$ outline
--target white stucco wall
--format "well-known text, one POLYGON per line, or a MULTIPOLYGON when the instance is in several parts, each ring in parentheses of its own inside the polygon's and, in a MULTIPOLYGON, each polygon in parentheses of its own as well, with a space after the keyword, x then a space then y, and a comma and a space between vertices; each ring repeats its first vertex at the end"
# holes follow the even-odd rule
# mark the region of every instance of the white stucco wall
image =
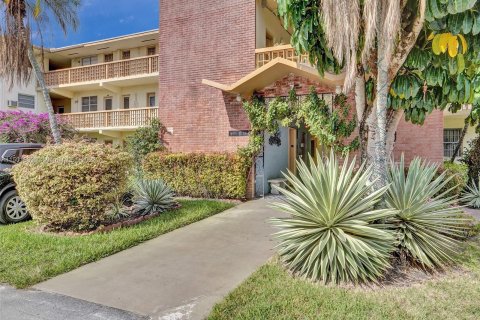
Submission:
POLYGON ((15 83, 10 89, 10 83, 5 79, 0 79, 0 110, 21 110, 26 112, 30 112, 39 113, 46 112, 46 108, 41 94, 36 89, 36 83, 33 74, 28 84, 21 84, 15 83), (9 100, 18 102, 18 94, 23 94, 33 96, 35 97, 35 108, 33 109, 28 108, 12 107, 8 107, 8 102, 9 100))

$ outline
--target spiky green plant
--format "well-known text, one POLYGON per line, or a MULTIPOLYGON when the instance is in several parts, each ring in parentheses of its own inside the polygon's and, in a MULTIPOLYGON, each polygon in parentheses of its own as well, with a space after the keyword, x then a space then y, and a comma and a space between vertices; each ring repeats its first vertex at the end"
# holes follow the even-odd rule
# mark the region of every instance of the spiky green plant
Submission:
POLYGON ((136 209, 144 215, 155 213, 160 213, 166 211, 175 207, 177 203, 174 199, 174 193, 170 187, 161 179, 153 179, 155 180, 140 178, 135 181, 133 191, 134 195, 133 200, 136 209))
MULTIPOLYGON (((467 185, 466 190, 464 191, 460 200, 462 203, 469 207, 477 209, 480 208, 480 189, 475 180, 471 180, 471 185, 467 185)), ((479 176, 479 180, 480 182, 480 178, 479 176)))
POLYGON ((462 212, 459 208, 454 206, 455 202, 454 197, 445 197, 450 190, 440 193, 439 191, 449 182, 444 173, 435 178, 438 166, 426 163, 419 158, 415 158, 410 165, 406 175, 403 155, 399 164, 391 163, 389 173, 389 179, 390 187, 386 196, 387 206, 398 212, 390 222, 397 233, 399 252, 424 268, 431 269, 438 267, 443 267, 450 263, 455 254, 458 243, 456 239, 462 236, 466 222, 461 218, 462 212))
MULTIPOLYGON (((275 226, 281 229, 276 235, 280 241, 279 248, 279 255, 286 266, 297 275, 316 281, 329 282, 359 282, 376 281, 389 267, 390 254, 394 248, 394 236, 382 223, 374 223, 390 217, 394 214, 391 209, 374 210, 375 206, 381 199, 386 190, 386 187, 374 192, 370 180, 372 173, 372 167, 362 167, 354 174, 355 158, 349 163, 348 156, 341 168, 335 155, 331 153, 329 158, 315 164, 310 156, 310 166, 301 160, 297 162, 298 176, 290 172, 285 175, 290 185, 285 189, 279 188, 286 198, 284 202, 273 203, 274 207, 291 215, 293 217, 272 219, 275 226)), ((316 159, 321 159, 319 154, 316 159)))

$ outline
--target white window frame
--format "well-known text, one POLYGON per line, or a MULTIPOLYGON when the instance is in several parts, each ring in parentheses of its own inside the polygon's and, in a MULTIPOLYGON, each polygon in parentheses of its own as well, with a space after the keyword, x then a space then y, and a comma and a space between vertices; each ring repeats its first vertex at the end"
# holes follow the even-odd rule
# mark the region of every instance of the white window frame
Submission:
POLYGON ((91 112, 98 111, 98 96, 89 96, 85 97, 82 97, 81 100, 81 111, 84 112, 91 112), (87 100, 85 99, 88 99, 88 103, 86 104, 83 102, 87 100), (85 110, 84 106, 88 107, 85 110))
MULTIPOLYGON (((459 128, 445 128, 444 131, 443 147, 443 151, 444 157, 452 157, 455 150, 455 149, 459 143, 460 137, 463 129, 459 128)), ((462 148, 460 148, 458 155, 459 156, 463 155, 462 154, 462 148)))
POLYGON ((98 56, 94 55, 95 56, 90 56, 81 58, 81 64, 82 66, 86 66, 98 64, 98 56))

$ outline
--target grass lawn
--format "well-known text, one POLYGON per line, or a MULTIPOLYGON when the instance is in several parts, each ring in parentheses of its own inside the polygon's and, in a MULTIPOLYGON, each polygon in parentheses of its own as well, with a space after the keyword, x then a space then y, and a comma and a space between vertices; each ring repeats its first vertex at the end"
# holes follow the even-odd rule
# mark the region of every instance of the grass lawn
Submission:
POLYGON ((465 251, 459 259, 465 270, 452 272, 405 287, 396 287, 390 286, 381 289, 337 288, 330 286, 315 285, 290 277, 277 263, 270 263, 262 267, 214 308, 208 319, 212 320, 223 319, 303 319, 423 319, 480 319, 480 239, 467 243, 465 251))
POLYGON ((216 214, 233 206, 229 203, 205 200, 182 200, 180 209, 166 213, 137 225, 112 231, 104 234, 100 233, 86 236, 69 237, 34 233, 29 231, 36 225, 32 222, 14 225, 0 226, 0 283, 6 283, 21 288, 30 286, 83 265, 100 259, 136 245, 142 242, 156 237, 160 235, 216 214))

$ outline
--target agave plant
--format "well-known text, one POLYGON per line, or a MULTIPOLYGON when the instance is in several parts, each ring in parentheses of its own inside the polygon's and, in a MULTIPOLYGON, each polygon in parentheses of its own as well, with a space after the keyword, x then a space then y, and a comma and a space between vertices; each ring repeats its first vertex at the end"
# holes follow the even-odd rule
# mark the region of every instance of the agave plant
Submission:
POLYGON ((391 209, 374 210, 375 206, 386 192, 386 188, 373 192, 371 179, 373 167, 362 167, 354 174, 355 158, 349 163, 348 156, 340 169, 336 156, 332 152, 328 158, 315 164, 310 156, 310 166, 301 160, 297 162, 298 176, 290 172, 284 175, 290 184, 284 189, 278 188, 285 196, 285 201, 272 204, 274 207, 291 215, 290 218, 272 219, 275 226, 281 229, 276 235, 280 241, 279 254, 285 265, 296 274, 315 281, 330 282, 357 282, 377 281, 390 265, 389 260, 390 254, 394 249, 394 235, 380 223, 375 223, 391 217, 394 213, 391 209))
POLYGON ((390 187, 386 196, 387 207, 397 210, 395 217, 390 221, 397 232, 399 250, 401 254, 406 256, 424 268, 431 269, 444 266, 451 262, 459 242, 455 239, 462 236, 466 220, 459 218, 463 214, 460 208, 454 206, 455 201, 454 197, 446 197, 449 191, 439 192, 449 181, 444 173, 435 178, 438 166, 429 164, 419 158, 415 158, 410 165, 406 175, 403 155, 399 164, 391 164, 389 172, 390 187))
POLYGON ((477 209, 480 208, 480 191, 479 187, 474 180, 472 180, 471 185, 467 185, 466 189, 463 193, 462 195, 461 202, 465 204, 466 206, 477 209))
POLYGON ((166 185, 164 181, 160 179, 153 180, 140 178, 136 180, 133 188, 134 194, 133 201, 138 211, 145 215, 162 212, 171 209, 177 205, 176 201, 174 199, 174 193, 170 187, 166 185))

